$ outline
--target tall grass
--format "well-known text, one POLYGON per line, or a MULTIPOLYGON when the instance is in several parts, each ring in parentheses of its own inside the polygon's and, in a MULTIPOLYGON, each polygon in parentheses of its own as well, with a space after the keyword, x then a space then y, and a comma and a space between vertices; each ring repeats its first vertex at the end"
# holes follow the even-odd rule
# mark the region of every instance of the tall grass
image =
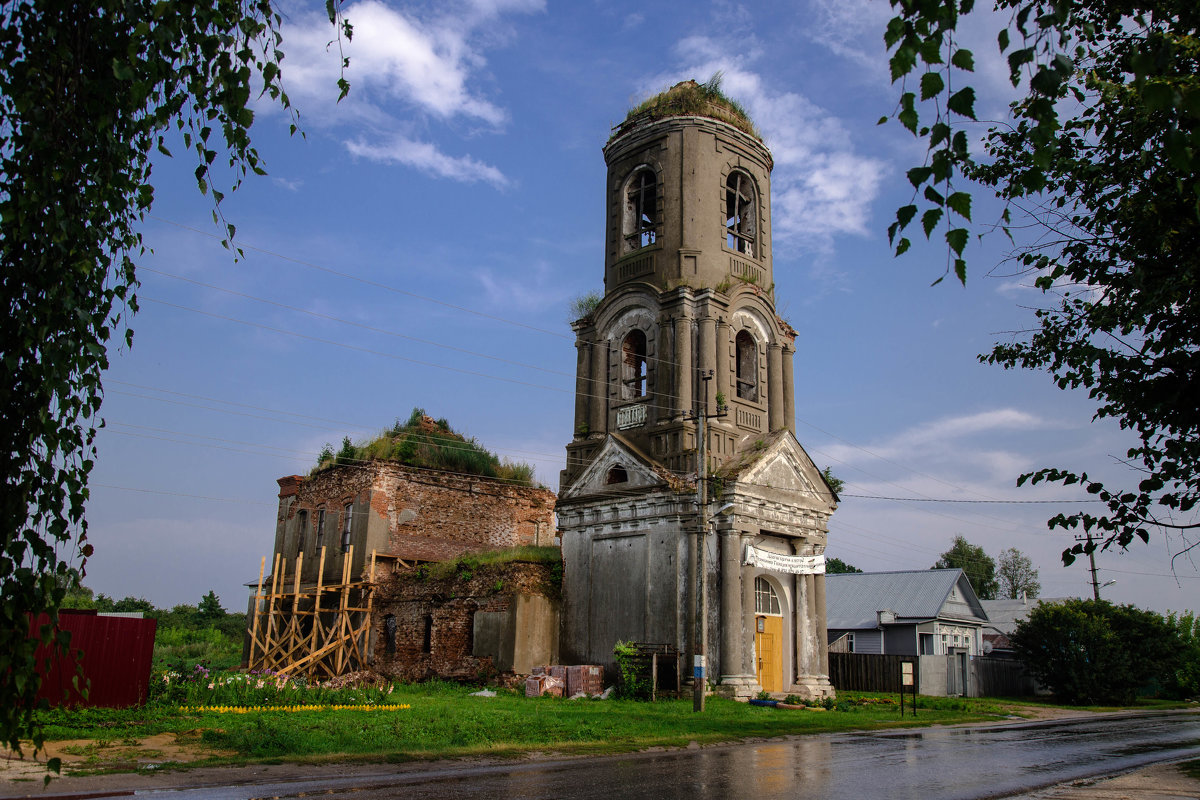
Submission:
POLYGON ((423 409, 415 408, 406 422, 396 421, 395 425, 367 443, 355 444, 346 439, 341 450, 335 454, 329 445, 322 451, 314 472, 340 464, 376 460, 392 461, 408 466, 489 477, 524 486, 535 486, 533 465, 502 459, 482 445, 473 437, 467 437, 452 430, 445 419, 429 420, 423 409))

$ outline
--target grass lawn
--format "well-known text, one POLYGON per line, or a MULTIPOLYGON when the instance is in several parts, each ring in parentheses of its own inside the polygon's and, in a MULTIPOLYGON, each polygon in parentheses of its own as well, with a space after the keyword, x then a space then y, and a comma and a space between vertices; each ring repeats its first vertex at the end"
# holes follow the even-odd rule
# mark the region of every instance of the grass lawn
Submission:
POLYGON ((47 741, 73 740, 69 746, 90 756, 83 766, 93 769, 136 769, 140 759, 126 752, 120 759, 105 760, 103 749, 168 735, 200 757, 190 765, 346 759, 388 761, 477 755, 514 756, 536 751, 569 754, 616 753, 652 747, 673 747, 765 737, 896 726, 941 724, 1002 719, 1013 713, 1009 705, 986 699, 920 698, 917 717, 901 716, 897 696, 844 694, 837 710, 785 710, 709 698, 705 712, 693 713, 691 699, 658 701, 532 699, 505 690, 490 698, 470 696, 471 687, 438 684, 398 685, 386 703, 410 706, 395 710, 259 710, 246 713, 183 710, 161 703, 130 710, 97 709, 53 710, 43 714, 47 741))

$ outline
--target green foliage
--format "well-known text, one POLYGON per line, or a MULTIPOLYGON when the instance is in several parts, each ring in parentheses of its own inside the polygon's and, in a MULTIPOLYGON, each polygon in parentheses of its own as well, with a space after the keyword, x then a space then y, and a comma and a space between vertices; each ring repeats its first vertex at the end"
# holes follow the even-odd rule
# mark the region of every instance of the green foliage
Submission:
POLYGON ((1010 638, 1017 653, 1037 679, 1051 690, 1061 701, 1074 705, 1130 704, 1139 693, 1152 694, 1167 685, 1175 674, 1180 654, 1178 630, 1159 614, 1129 605, 1118 606, 1103 600, 1070 600, 1054 604, 1039 603, 1018 626, 1010 638))
POLYGON ((829 574, 837 574, 862 573, 862 570, 850 565, 838 558, 826 558, 825 572, 829 574))
POLYGON ((826 466, 821 474, 827 484, 835 494, 839 494, 845 486, 845 482, 833 475, 831 466, 826 466))
MULTIPOLYGON (((422 565, 415 573, 418 580, 456 578, 469 581, 477 573, 486 575, 513 563, 549 564, 551 589, 561 590, 562 574, 562 559, 560 547, 520 546, 465 554, 453 560, 422 565)), ((503 584, 502 579, 497 579, 497 584, 503 584)))
MULTIPOLYGON (((258 96, 289 108, 280 79, 280 17, 269 0, 182 4, 171 0, 102 1, 85 7, 63 0, 28 0, 5 4, 0 12, 0 292, 5 313, 1 316, 0 425, 0 609, 0 737, 15 749, 23 738, 37 750, 43 742, 32 717, 39 682, 33 655, 38 644, 54 642, 65 652, 70 637, 56 628, 58 608, 91 552, 84 513, 103 392, 101 379, 113 340, 132 343, 128 319, 137 309, 135 259, 144 251, 139 225, 152 206, 151 153, 169 154, 177 142, 193 156, 198 189, 211 197, 217 222, 224 193, 209 170, 228 167, 233 190, 246 174, 264 172, 249 133, 258 96), (51 623, 29 639, 25 615, 47 612, 51 623)), ((223 226, 226 246, 232 248, 233 225, 223 226)), ((330 20, 338 19, 338 0, 329 0, 330 20)))
POLYGON ((1200 699, 1200 620, 1193 611, 1178 613, 1172 612, 1167 615, 1167 622, 1177 633, 1179 644, 1179 657, 1173 673, 1166 677, 1166 691, 1171 696, 1183 699, 1200 699))
POLYGON ((197 608, 199 617, 205 620, 211 620, 223 617, 226 613, 222 607, 219 598, 212 589, 208 591, 202 598, 197 608))
POLYGON ((675 116, 705 116, 726 122, 758 139, 762 138, 744 108, 725 94, 721 88, 723 77, 722 72, 717 72, 705 83, 701 84, 692 80, 684 81, 648 99, 629 111, 625 120, 613 134, 614 138, 642 120, 655 120, 675 116))
MULTIPOLYGON (((923 120, 914 93, 905 83, 895 117, 928 146, 926 163, 908 171, 914 201, 900 209, 889 231, 899 254, 910 245, 900 234, 924 206, 923 222, 940 220, 943 209, 970 223, 970 203, 952 184, 962 174, 1006 203, 1002 226, 1007 234, 1031 227, 1033 234, 1017 244, 1013 259, 1047 297, 1027 335, 997 345, 982 360, 1005 367, 1046 370, 1061 389, 1084 389, 1097 404, 1095 418, 1112 418, 1140 439, 1125 455, 1139 477, 1135 486, 1111 486, 1073 468, 1045 468, 1021 476, 1019 482, 1079 485, 1103 504, 1102 512, 1061 513, 1048 521, 1051 528, 1080 529, 1094 536, 1063 551, 1064 564, 1099 547, 1124 547, 1155 532, 1185 532, 1179 552, 1192 548, 1200 490, 1200 418, 1194 412, 1194 376, 1200 372, 1200 296, 1194 291, 1200 272, 1200 48, 1200 7, 1189 0, 1072 0, 1050 4, 1035 0, 998 0, 999 51, 1007 57, 1012 84, 1026 91, 1010 108, 1010 121, 989 130, 983 159, 971 153, 965 123, 975 118, 966 82, 975 60, 954 35, 961 16, 973 10, 973 0, 892 0, 898 14, 887 27, 893 81, 920 73, 921 96, 932 100, 933 118, 923 120)), ((946 231, 955 273, 964 282, 966 227, 946 231)))
MULTIPOLYGON (((704 715, 692 712, 692 699, 662 699, 654 703, 612 699, 605 701, 570 701, 553 698, 530 699, 515 691, 499 689, 495 698, 469 697, 476 687, 433 681, 421 684, 374 688, 376 692, 391 689, 388 704, 409 704, 411 708, 389 712, 347 710, 285 712, 278 710, 247 714, 180 711, 179 706, 156 703, 133 709, 84 709, 45 712, 47 730, 54 739, 117 740, 169 732, 193 739, 198 735, 205 746, 235 754, 221 756, 225 764, 326 755, 353 755, 390 760, 485 755, 512 755, 534 751, 590 755, 643 750, 651 746, 684 747, 693 741, 706 744, 749 738, 892 727, 901 722, 896 699, 861 693, 840 693, 836 707, 846 713, 767 710, 719 697, 709 697, 704 715)), ((975 698, 920 698, 920 725, 1003 719, 1009 709, 1000 710, 993 701, 975 698)))
POLYGON ((618 668, 619 680, 617 688, 620 697, 625 699, 646 700, 650 698, 651 686, 645 659, 639 659, 636 645, 631 641, 618 640, 614 645, 613 654, 618 668))
POLYGON ((953 540, 951 548, 943 553, 931 569, 947 569, 958 568, 964 571, 979 599, 995 599, 999 586, 995 576, 996 565, 993 559, 985 553, 982 547, 971 545, 962 535, 956 535, 953 540))
POLYGON ((580 295, 572 299, 569 304, 569 322, 573 323, 590 318, 603 299, 603 293, 592 290, 580 295))
POLYGON ((997 569, 1000 596, 1015 600, 1020 597, 1035 598, 1040 594, 1041 588, 1038 570, 1033 567, 1031 559, 1015 548, 1010 548, 1000 553, 997 569))
POLYGON ((373 460, 388 460, 414 467, 490 477, 523 486, 534 486, 534 467, 527 463, 502 459, 474 439, 455 432, 446 419, 430 420, 421 408, 414 409, 407 422, 402 425, 398 419, 393 426, 365 444, 355 445, 348 437, 344 437, 341 448, 335 456, 328 444, 319 456, 314 473, 338 464, 351 465, 373 460))

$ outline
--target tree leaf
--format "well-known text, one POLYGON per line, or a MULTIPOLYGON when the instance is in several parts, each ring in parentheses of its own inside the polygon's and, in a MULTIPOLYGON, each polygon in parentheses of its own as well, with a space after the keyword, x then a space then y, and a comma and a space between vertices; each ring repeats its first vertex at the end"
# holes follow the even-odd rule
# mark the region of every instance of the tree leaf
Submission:
POLYGON ((940 94, 944 88, 945 84, 941 76, 938 72, 931 71, 923 74, 920 81, 921 89, 921 100, 927 100, 940 94))

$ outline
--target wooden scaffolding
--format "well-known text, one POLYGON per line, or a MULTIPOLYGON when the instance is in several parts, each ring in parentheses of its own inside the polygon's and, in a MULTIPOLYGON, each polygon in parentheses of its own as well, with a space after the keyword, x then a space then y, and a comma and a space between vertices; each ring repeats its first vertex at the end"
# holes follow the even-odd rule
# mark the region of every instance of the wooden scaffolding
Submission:
POLYGON ((251 621, 247 631, 249 638, 248 669, 304 677, 311 681, 318 681, 366 668, 370 655, 369 647, 375 586, 376 552, 372 551, 367 579, 351 581, 352 545, 345 554, 340 583, 324 583, 325 548, 321 547, 315 584, 302 585, 303 553, 297 555, 290 589, 287 588, 287 560, 276 553, 268 592, 264 593, 265 556, 262 561, 251 621))

